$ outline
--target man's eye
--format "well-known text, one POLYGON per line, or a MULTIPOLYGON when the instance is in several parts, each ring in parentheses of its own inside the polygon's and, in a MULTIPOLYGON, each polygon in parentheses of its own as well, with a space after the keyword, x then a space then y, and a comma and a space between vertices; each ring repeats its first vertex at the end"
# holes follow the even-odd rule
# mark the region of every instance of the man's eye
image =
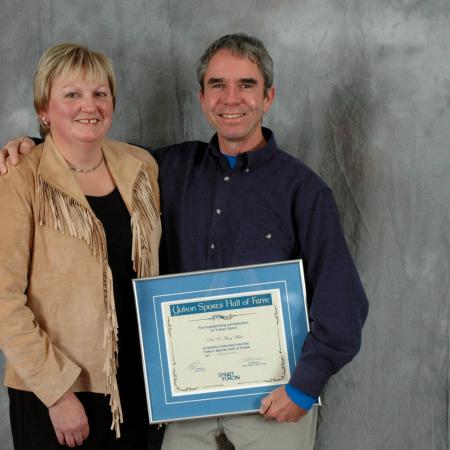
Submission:
POLYGON ((241 84, 241 88, 245 90, 250 89, 254 86, 251 84, 247 84, 243 83, 245 84, 241 84))
POLYGON ((222 89, 224 88, 224 84, 222 83, 217 83, 213 84, 210 86, 214 89, 222 89))

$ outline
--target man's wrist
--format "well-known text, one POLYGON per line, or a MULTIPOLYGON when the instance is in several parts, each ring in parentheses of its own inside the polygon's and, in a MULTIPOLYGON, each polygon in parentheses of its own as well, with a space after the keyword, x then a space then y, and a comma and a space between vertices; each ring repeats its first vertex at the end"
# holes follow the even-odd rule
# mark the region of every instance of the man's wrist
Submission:
POLYGON ((307 411, 316 403, 318 402, 318 398, 310 396, 299 389, 294 387, 288 383, 285 387, 287 394, 291 401, 292 401, 298 406, 307 411))

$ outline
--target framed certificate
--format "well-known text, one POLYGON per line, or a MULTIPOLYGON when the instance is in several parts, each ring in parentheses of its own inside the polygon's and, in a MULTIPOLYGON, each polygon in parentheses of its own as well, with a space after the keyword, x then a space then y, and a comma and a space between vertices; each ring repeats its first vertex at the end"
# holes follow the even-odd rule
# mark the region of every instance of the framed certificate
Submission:
POLYGON ((133 280, 138 319, 150 422, 154 423, 221 415, 255 412, 259 410, 261 399, 273 390, 288 382, 300 355, 304 340, 309 330, 305 286, 301 260, 189 273, 133 280))

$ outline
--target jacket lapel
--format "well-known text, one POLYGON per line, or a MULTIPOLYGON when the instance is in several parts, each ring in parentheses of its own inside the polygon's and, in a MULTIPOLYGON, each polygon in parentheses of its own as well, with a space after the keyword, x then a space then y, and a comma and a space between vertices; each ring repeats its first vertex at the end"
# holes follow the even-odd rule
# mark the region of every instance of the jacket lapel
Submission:
POLYGON ((40 177, 53 187, 75 200, 86 208, 90 210, 89 204, 76 180, 74 175, 61 153, 60 153, 50 135, 47 135, 43 145, 43 150, 38 169, 38 177, 40 177))
POLYGON ((135 182, 138 174, 143 166, 143 162, 129 153, 125 151, 122 143, 109 140, 104 140, 102 144, 103 153, 109 169, 124 202, 129 212, 132 213, 133 201, 133 191, 135 182))

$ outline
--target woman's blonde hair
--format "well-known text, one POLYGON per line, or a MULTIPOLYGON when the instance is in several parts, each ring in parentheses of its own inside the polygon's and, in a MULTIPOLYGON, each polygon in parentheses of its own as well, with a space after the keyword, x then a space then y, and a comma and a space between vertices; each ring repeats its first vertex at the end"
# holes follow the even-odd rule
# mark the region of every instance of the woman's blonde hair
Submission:
MULTIPOLYGON (((113 106, 115 106, 116 81, 112 64, 108 57, 101 53, 95 52, 87 48, 76 44, 68 43, 62 43, 49 48, 44 52, 39 61, 35 75, 33 87, 34 107, 38 115, 48 107, 51 89, 53 80, 58 76, 68 76, 76 78, 80 76, 89 80, 107 80, 112 94, 113 106)), ((49 133, 49 124, 45 123, 39 117, 40 133, 43 138, 49 133)))

